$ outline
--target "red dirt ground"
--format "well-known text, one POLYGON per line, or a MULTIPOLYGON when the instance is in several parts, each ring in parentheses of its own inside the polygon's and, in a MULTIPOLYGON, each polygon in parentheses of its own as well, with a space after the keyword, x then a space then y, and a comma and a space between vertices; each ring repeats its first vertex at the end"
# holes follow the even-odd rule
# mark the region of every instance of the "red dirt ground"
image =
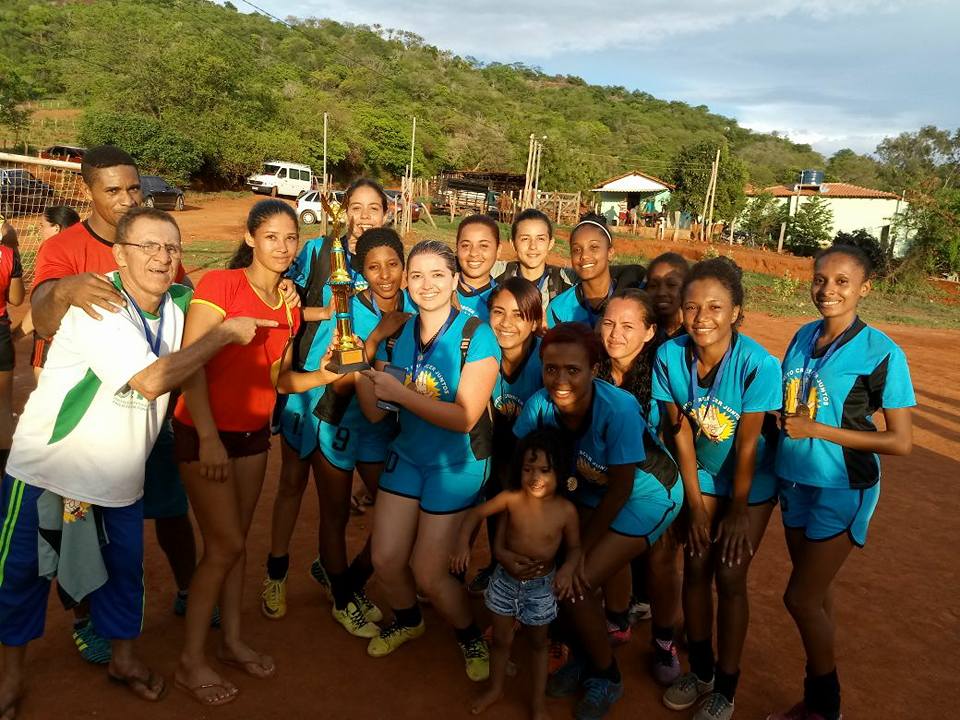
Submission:
MULTIPOLYGON (((960 664, 960 582, 956 553, 960 497, 954 486, 960 474, 960 364, 943 361, 945 347, 960 347, 960 332, 896 326, 883 326, 909 357, 919 405, 915 414, 915 444, 911 457, 884 459, 886 478, 866 549, 853 553, 834 586, 845 716, 848 720, 953 717, 960 664)), ((432 609, 426 608, 427 634, 386 659, 374 660, 365 655, 365 641, 350 637, 336 625, 307 570, 316 550, 317 498, 312 488, 308 492, 293 543, 288 617, 276 623, 260 617, 258 595, 268 543, 271 505, 277 482, 279 454, 275 447, 250 538, 245 621, 248 641, 275 656, 279 673, 271 680, 256 680, 230 670, 223 671, 242 688, 240 698, 228 707, 205 709, 174 689, 160 704, 148 705, 107 681, 103 669, 87 665, 77 658, 69 633, 69 618, 52 596, 45 637, 30 648, 27 693, 18 718, 40 718, 181 720, 185 718, 257 719, 271 717, 394 718, 469 717, 469 702, 478 689, 465 677, 452 634, 432 609)), ((751 573, 752 621, 745 651, 736 718, 751 720, 792 704, 799 697, 804 658, 796 631, 780 600, 789 570, 779 517, 776 512, 751 573)), ((174 583, 149 527, 146 560, 147 610, 141 646, 144 657, 170 679, 182 639, 182 621, 170 613, 174 583)), ((628 688, 609 718, 685 718, 662 707, 659 690, 647 674, 649 626, 639 626, 632 642, 616 651, 628 688)), ((231 211, 177 215, 187 236, 211 239, 213 229, 237 239, 246 203, 238 200, 231 211)), ((779 356, 802 320, 752 314, 743 330, 779 356)), ((509 683, 506 698, 486 715, 490 718, 525 718, 528 677, 522 640, 518 640, 516 654, 521 674, 509 683)), ((17 405, 33 383, 28 366, 29 344, 18 342, 17 405)), ((367 530, 367 517, 352 518, 348 537, 356 549, 367 530)), ((571 717, 572 702, 550 700, 547 706, 555 719, 571 717)), ((379 598, 375 581, 370 596, 379 598)))

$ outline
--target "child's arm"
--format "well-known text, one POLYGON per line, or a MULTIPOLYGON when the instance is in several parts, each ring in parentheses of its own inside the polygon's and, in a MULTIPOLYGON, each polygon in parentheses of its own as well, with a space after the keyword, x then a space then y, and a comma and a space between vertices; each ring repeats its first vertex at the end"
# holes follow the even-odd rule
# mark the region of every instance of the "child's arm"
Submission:
POLYGON ((451 570, 455 572, 465 572, 469 566, 471 538, 475 530, 484 519, 492 515, 500 513, 507 509, 511 497, 513 493, 509 491, 503 491, 490 500, 469 510, 463 520, 454 552, 451 556, 450 563, 451 570))
POLYGON ((588 588, 583 580, 580 572, 582 559, 579 528, 579 516, 573 504, 568 502, 565 508, 565 514, 563 530, 563 538, 566 555, 565 561, 556 573, 554 584, 557 599, 561 601, 568 599, 574 602, 578 599, 582 600, 588 588))
POLYGON ((302 317, 305 322, 319 322, 329 320, 332 315, 332 309, 330 305, 323 307, 304 307, 302 310, 302 317))

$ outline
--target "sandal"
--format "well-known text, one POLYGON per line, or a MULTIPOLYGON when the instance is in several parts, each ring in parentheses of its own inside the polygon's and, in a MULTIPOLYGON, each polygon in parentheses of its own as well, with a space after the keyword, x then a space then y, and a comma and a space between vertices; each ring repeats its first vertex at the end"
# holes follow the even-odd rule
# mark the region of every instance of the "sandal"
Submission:
POLYGON ((218 706, 227 704, 235 700, 239 693, 239 688, 234 687, 231 691, 225 683, 221 682, 204 683, 196 686, 189 686, 175 677, 174 680, 174 686, 178 689, 188 694, 192 697, 199 703, 205 706, 218 706), (227 695, 217 698, 218 694, 204 695, 201 693, 214 688, 218 688, 227 691, 227 695))
POLYGON ((111 682, 123 685, 130 689, 136 696, 143 700, 150 702, 156 702, 162 699, 165 695, 167 690, 167 686, 162 676, 155 674, 152 670, 148 670, 148 674, 146 678, 138 677, 133 675, 124 677, 110 673, 107 675, 111 682), (159 690, 154 690, 154 684, 158 679, 160 684, 159 690), (156 691, 156 697, 149 696, 156 691))
MULTIPOLYGON (((276 670, 275 664, 266 667, 262 660, 254 660, 242 661, 237 659, 224 657, 218 655, 217 658, 223 664, 233 668, 238 669, 253 677, 263 679, 268 678, 274 675, 276 670)), ((260 658, 266 657, 258 654, 260 658)))

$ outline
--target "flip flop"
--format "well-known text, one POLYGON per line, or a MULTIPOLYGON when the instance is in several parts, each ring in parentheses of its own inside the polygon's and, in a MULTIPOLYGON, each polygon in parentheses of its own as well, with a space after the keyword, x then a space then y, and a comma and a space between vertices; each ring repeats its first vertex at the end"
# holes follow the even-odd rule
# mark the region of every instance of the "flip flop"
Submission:
POLYGON ((205 683, 191 687, 176 678, 174 680, 174 686, 178 689, 190 695, 195 700, 202 705, 207 706, 218 706, 227 704, 235 700, 239 694, 239 688, 234 688, 232 693, 226 684, 222 682, 205 683), (213 695, 205 697, 201 695, 201 691, 212 689, 213 688, 218 688, 228 691, 227 695, 218 699, 213 695))
POLYGON ((108 672, 108 677, 111 682, 123 685, 130 689, 137 697, 148 702, 156 702, 162 699, 165 695, 168 688, 162 676, 155 674, 152 670, 148 670, 148 674, 146 678, 133 676, 123 677, 108 672), (149 697, 144 693, 151 693, 153 690, 154 683, 158 678, 160 681, 160 690, 155 697, 149 697), (141 688, 144 692, 137 690, 141 688))
POLYGON ((275 664, 271 666, 269 670, 265 669, 262 661, 257 661, 253 660, 245 661, 217 656, 218 660, 225 665, 240 670, 253 677, 263 679, 269 678, 275 674, 276 670, 275 664))

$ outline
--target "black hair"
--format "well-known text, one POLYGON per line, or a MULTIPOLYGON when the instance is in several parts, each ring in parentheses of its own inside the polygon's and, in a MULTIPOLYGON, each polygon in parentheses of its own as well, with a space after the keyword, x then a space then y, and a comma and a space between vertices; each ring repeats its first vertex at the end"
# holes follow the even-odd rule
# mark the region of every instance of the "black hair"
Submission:
MULTIPOLYGON (((620 387, 633 395, 640 404, 645 418, 649 416, 652 393, 652 379, 653 365, 658 345, 655 336, 642 348, 623 377, 620 387)), ((645 291, 634 288, 626 288, 616 292, 611 299, 626 299, 636 302, 642 309, 644 322, 649 326, 656 326, 656 312, 652 301, 645 291)), ((599 378, 613 383, 612 370, 612 362, 605 352, 600 364, 599 378)))
POLYGON ((43 216, 47 223, 59 227, 61 231, 75 224, 80 221, 80 217, 76 210, 66 205, 46 206, 43 212, 43 216))
POLYGON ((830 255, 839 253, 847 256, 860 266, 864 275, 864 281, 871 279, 874 271, 874 264, 867 253, 861 248, 853 245, 840 243, 842 244, 835 244, 818 252, 814 258, 814 269, 819 264, 822 259, 830 255))
POLYGON ((519 213, 515 218, 511 226, 511 241, 515 241, 517 234, 519 224, 525 221, 532 220, 536 220, 545 223, 548 229, 548 237, 553 238, 553 224, 549 217, 539 209, 533 208, 527 208, 519 213))
POLYGON ((349 206, 350 199, 354 192, 362 187, 367 187, 372 189, 379 195, 385 214, 388 208, 388 198, 382 186, 376 181, 370 178, 365 177, 361 177, 354 180, 348 187, 345 192, 343 206, 345 208, 349 206))
POLYGON ((485 214, 473 214, 464 218, 458 226, 457 231, 456 238, 459 243, 462 230, 470 225, 481 225, 488 228, 499 246, 500 242, 500 231, 498 223, 490 216, 485 214))
POLYGON ((170 224, 177 232, 178 238, 180 235, 180 231, 176 221, 169 213, 159 209, 141 206, 132 208, 123 214, 117 224, 115 242, 120 243, 127 242, 133 227, 136 222, 143 219, 152 219, 170 224))
POLYGON ((742 281, 742 270, 736 262, 724 255, 700 261, 693 265, 684 280, 681 296, 685 295, 688 288, 693 282, 704 279, 714 279, 721 283, 731 295, 733 305, 740 307, 740 313, 733 325, 735 329, 739 327, 743 320, 745 293, 742 281))
POLYGON ((81 176, 88 187, 92 187, 97 170, 120 166, 130 166, 139 172, 136 162, 128 153, 113 145, 102 145, 86 150, 81 163, 81 176))
POLYGON ((539 352, 542 359, 547 348, 553 344, 575 344, 580 346, 586 351, 590 368, 592 368, 600 362, 602 354, 602 343, 599 337, 587 324, 579 322, 564 322, 556 325, 548 330, 542 339, 539 352))
POLYGON ((550 470, 556 475, 556 494, 569 495, 573 490, 567 486, 567 478, 573 474, 575 469, 572 449, 576 443, 571 443, 565 433, 558 428, 544 427, 535 430, 517 441, 512 466, 507 480, 509 489, 518 490, 522 489, 522 468, 528 452, 543 452, 550 470))
POLYGON ((487 308, 491 309, 497 297, 503 292, 509 292, 514 298, 521 316, 525 320, 529 322, 536 322, 539 328, 543 328, 544 318, 543 306, 540 292, 532 282, 520 276, 514 276, 501 283, 496 284, 488 297, 487 308))
POLYGON ((372 250, 378 247, 388 247, 395 251, 400 261, 401 267, 404 267, 404 247, 398 234, 392 228, 370 228, 363 233, 357 241, 355 251, 352 260, 353 270, 362 273, 366 255, 372 250))
POLYGON ((607 227, 607 218, 594 212, 589 212, 580 217, 578 224, 571 230, 568 243, 572 244, 575 234, 583 227, 592 227, 596 228, 599 225, 602 232, 607 238, 608 244, 612 246, 613 242, 611 233, 607 227))
POLYGON ((441 241, 437 240, 426 240, 418 243, 411 249, 407 257, 407 265, 416 255, 427 254, 431 254, 438 255, 444 262, 452 275, 458 273, 456 255, 450 247, 441 241))
MULTIPOLYGON (((246 227, 247 233, 252 237, 260 226, 276 215, 285 214, 291 219, 295 227, 299 227, 296 212, 291 206, 281 200, 273 199, 266 199, 258 202, 251 208, 247 216, 246 227)), ((228 269, 237 269, 249 267, 253 260, 253 248, 243 239, 228 264, 228 269)))
POLYGON ((654 258, 649 264, 647 270, 647 276, 656 265, 662 264, 666 264, 678 271, 685 276, 689 271, 690 265, 686 258, 675 252, 665 252, 654 258))

